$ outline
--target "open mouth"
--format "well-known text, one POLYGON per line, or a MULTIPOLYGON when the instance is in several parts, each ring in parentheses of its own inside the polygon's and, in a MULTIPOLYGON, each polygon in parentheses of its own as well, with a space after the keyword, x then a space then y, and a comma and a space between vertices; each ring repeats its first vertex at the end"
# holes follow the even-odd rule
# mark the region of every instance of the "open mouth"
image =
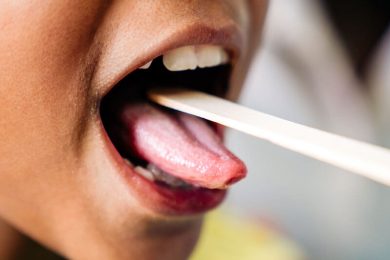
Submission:
POLYGON ((229 61, 229 54, 219 46, 209 45, 198 45, 178 48, 154 59, 125 77, 103 98, 101 106, 101 117, 106 131, 117 152, 123 159, 123 163, 128 169, 130 182, 143 201, 153 208, 166 213, 183 215, 203 212, 218 205, 224 198, 227 187, 244 177, 246 173, 245 165, 226 148, 222 144, 222 136, 218 132, 218 128, 215 124, 193 116, 163 108, 149 102, 146 97, 146 92, 152 88, 182 87, 189 89, 194 89, 223 97, 228 88, 231 68, 229 61))

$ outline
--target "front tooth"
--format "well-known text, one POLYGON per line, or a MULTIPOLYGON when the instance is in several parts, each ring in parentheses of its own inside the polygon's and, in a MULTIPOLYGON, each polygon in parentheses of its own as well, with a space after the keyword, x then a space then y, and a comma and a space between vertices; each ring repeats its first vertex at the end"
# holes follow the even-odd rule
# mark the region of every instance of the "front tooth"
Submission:
POLYGON ((209 45, 205 45, 203 46, 199 46, 196 51, 198 63, 198 67, 200 68, 213 67, 227 62, 228 60, 228 56, 225 50, 222 48, 218 46, 209 45))
POLYGON ((229 56, 225 50, 221 48, 220 51, 221 64, 227 64, 229 61, 229 56))
POLYGON ((222 48, 218 46, 212 45, 203 45, 199 46, 189 46, 183 47, 167 52, 163 57, 163 62, 166 68, 171 71, 176 71, 193 70, 197 68, 197 67, 201 68, 212 67, 227 63, 229 58, 227 52, 222 48))
POLYGON ((197 65, 197 57, 196 55, 194 46, 184 46, 186 47, 181 47, 171 51, 167 52, 163 57, 163 62, 166 68, 171 71, 177 71, 192 70, 196 69, 197 65))
POLYGON ((147 69, 151 66, 152 62, 152 61, 149 62, 138 68, 141 69, 147 69))
POLYGON ((133 165, 128 159, 124 158, 124 162, 132 168, 133 166, 133 165))
POLYGON ((135 167, 134 169, 136 172, 149 180, 154 181, 154 177, 152 173, 146 169, 140 166, 135 167))

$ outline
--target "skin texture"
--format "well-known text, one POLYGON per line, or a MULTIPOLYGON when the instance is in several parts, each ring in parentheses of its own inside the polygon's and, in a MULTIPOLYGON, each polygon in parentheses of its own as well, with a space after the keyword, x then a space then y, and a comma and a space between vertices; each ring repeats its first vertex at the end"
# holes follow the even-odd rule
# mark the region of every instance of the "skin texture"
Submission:
POLYGON ((181 32, 186 37, 186 31, 196 25, 202 30, 210 29, 211 34, 226 25, 233 25, 239 29, 241 36, 237 49, 240 54, 236 68, 233 72, 231 98, 236 97, 260 37, 260 33, 267 4, 265 0, 130 0, 126 1, 70 0, 53 1, 45 0, 0 0, 0 218, 1 241, 0 256, 9 254, 17 242, 17 234, 10 225, 62 255, 74 259, 186 259, 196 243, 201 224, 202 216, 179 218, 163 216, 150 210, 135 199, 125 182, 118 175, 110 153, 104 148, 101 130, 99 108, 100 101, 113 85, 117 77, 126 75, 148 57, 154 48, 181 32), (244 18, 238 10, 243 10, 244 18))

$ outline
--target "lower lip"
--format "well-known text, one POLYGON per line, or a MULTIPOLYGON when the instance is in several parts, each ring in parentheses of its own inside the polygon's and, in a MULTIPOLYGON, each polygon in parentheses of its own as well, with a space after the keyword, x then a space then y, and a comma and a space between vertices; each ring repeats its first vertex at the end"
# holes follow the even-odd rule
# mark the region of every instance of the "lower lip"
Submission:
POLYGON ((103 138, 105 141, 106 146, 117 166, 118 172, 124 179, 130 188, 131 192, 142 205, 156 213, 167 216, 189 216, 203 213, 219 205, 224 199, 226 195, 226 190, 213 190, 201 188, 184 190, 185 189, 173 189, 149 180, 135 172, 134 169, 124 162, 124 160, 113 145, 102 123, 100 123, 103 138))

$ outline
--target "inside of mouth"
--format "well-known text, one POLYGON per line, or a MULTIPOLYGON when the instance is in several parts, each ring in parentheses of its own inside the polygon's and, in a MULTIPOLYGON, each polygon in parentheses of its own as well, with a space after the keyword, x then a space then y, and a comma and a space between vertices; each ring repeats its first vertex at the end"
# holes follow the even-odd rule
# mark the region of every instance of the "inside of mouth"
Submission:
MULTIPOLYGON (((139 166, 153 174, 152 180, 157 184, 176 189, 195 189, 200 188, 196 185, 173 175, 161 169, 153 163, 144 159, 139 156, 128 146, 128 142, 123 137, 119 115, 126 105, 134 103, 143 102, 148 103, 146 96, 147 91, 152 88, 159 88, 180 87, 197 90, 219 96, 224 96, 227 90, 231 67, 230 65, 223 65, 215 67, 175 72, 167 70, 163 64, 161 57, 155 59, 149 69, 138 69, 134 71, 121 80, 104 98, 101 105, 101 117, 107 133, 120 155, 127 161, 131 162, 132 168, 139 166)), ((166 113, 175 113, 167 109, 160 107, 158 108, 166 113)), ((215 124, 208 122, 211 127, 215 129, 215 124)))
POLYGON ((222 65, 214 67, 182 71, 170 71, 163 66, 162 57, 155 58, 149 69, 138 69, 129 74, 118 83, 106 96, 103 100, 101 110, 103 117, 108 105, 114 101, 118 101, 119 99, 131 102, 133 100, 142 99, 146 100, 146 94, 149 89, 158 87, 161 88, 180 87, 202 91, 211 94, 219 96, 224 96, 227 90, 231 67, 230 65, 222 65))

